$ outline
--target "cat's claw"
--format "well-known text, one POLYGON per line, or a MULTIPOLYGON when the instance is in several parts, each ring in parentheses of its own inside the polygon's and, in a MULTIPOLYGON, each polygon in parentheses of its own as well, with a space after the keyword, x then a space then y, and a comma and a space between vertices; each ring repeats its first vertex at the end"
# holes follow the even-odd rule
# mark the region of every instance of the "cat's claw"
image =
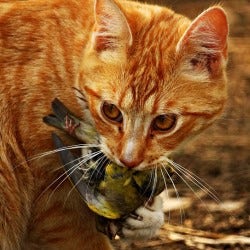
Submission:
POLYGON ((126 219, 120 232, 120 236, 126 240, 133 239, 140 239, 151 238, 155 235, 158 230, 164 223, 164 213, 162 209, 162 199, 160 196, 156 196, 151 204, 149 205, 139 207, 135 212, 136 216, 133 214, 126 219))

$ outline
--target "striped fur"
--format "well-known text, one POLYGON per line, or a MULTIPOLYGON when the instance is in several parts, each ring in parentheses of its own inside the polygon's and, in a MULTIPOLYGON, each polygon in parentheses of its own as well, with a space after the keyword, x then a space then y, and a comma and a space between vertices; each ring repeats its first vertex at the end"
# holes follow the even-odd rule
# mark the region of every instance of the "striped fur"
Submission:
MULTIPOLYGON (((76 87, 86 94, 90 110, 102 139, 102 150, 113 160, 121 164, 133 164, 139 169, 150 167, 178 148, 183 141, 210 125, 221 112, 226 98, 226 79, 225 75, 227 27, 223 10, 218 7, 206 14, 201 15, 193 24, 186 18, 166 8, 127 1, 95 0, 27 0, 25 1, 1 1, 0 6, 0 149, 0 248, 8 250, 17 249, 112 249, 106 237, 96 231, 94 217, 74 191, 65 199, 72 186, 66 181, 60 184, 60 180, 54 182, 61 172, 57 157, 53 156, 29 161, 34 156, 53 149, 50 133, 54 130, 42 123, 42 117, 50 113, 50 103, 55 97, 59 98, 77 114, 82 115, 81 107, 72 87, 76 87), (210 37, 219 44, 216 53, 210 52, 211 48, 205 46, 207 51, 199 51, 200 44, 193 44, 191 38, 197 35, 194 30, 204 17, 214 15, 214 11, 218 17, 220 27, 210 37), (157 116, 166 113, 177 113, 178 121, 174 129, 167 133, 159 133, 151 129, 152 120, 157 116), (112 101, 124 114, 123 124, 110 123, 102 116, 100 109, 103 100, 112 101), (118 20, 120 25, 113 25, 118 20)), ((206 32, 206 28, 198 30, 198 34, 206 32)), ((74 143, 67 138, 63 139, 69 143, 74 143)))

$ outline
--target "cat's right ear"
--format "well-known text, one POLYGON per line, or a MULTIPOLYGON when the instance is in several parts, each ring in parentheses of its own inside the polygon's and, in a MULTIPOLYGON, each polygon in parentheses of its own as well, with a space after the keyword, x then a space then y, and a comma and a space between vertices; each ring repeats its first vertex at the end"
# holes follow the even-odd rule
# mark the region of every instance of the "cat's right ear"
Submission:
POLYGON ((194 72, 206 72, 209 74, 208 77, 216 77, 221 71, 227 59, 227 48, 228 28, 228 24, 226 15, 224 11, 221 7, 216 6, 208 9, 202 13, 193 21, 180 40, 177 45, 176 49, 177 53, 181 55, 187 61, 188 61, 191 67, 187 67, 186 71, 194 75, 194 72))
POLYGON ((125 53, 127 48, 132 44, 132 34, 126 18, 118 6, 114 2, 113 0, 95 0, 95 21, 94 30, 92 34, 92 38, 91 43, 92 47, 98 54, 102 60, 111 60, 121 56, 125 53))

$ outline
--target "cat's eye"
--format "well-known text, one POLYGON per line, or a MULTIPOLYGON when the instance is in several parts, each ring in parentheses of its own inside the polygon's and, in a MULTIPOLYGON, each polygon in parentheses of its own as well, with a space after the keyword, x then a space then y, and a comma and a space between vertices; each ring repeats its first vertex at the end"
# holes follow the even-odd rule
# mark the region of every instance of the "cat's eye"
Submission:
POLYGON ((101 109, 104 116, 110 120, 113 121, 120 123, 121 123, 123 119, 121 111, 113 104, 105 101, 102 105, 102 108, 101 109))
POLYGON ((175 114, 163 114, 165 115, 160 115, 156 117, 153 121, 152 126, 153 130, 161 131, 163 132, 167 131, 171 129, 175 126, 177 118, 175 114))

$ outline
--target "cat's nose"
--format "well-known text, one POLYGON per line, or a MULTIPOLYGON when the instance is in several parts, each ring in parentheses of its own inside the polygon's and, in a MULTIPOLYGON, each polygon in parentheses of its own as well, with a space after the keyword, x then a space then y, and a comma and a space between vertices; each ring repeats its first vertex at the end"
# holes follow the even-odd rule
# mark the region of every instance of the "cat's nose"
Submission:
POLYGON ((123 139, 119 145, 118 149, 121 149, 119 156, 118 156, 120 161, 124 167, 130 168, 134 168, 140 165, 144 160, 144 153, 145 149, 143 145, 141 145, 143 140, 143 137, 141 136, 135 136, 137 137, 133 137, 123 138, 123 139))
POLYGON ((130 160, 125 158, 121 158, 123 159, 120 159, 120 161, 124 166, 129 168, 133 168, 139 165, 143 160, 142 159, 138 159, 130 160))

